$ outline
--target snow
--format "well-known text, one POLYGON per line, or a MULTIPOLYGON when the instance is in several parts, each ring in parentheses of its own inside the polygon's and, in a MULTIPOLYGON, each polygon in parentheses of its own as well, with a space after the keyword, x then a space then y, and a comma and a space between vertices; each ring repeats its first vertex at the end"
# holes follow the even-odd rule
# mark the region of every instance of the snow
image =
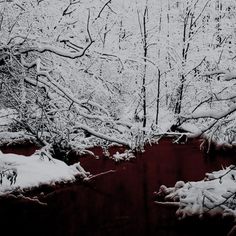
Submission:
POLYGON ((195 182, 189 182, 185 183, 182 181, 177 182, 173 188, 167 188, 166 186, 162 185, 158 194, 160 196, 164 194, 165 195, 164 200, 167 201, 163 204, 170 204, 171 206, 174 201, 179 207, 176 213, 179 218, 184 218, 187 216, 197 215, 200 216, 205 213, 208 213, 214 215, 216 214, 229 215, 236 217, 236 203, 235 199, 236 189, 236 166, 230 166, 225 169, 206 174, 206 178, 204 180, 195 182))
POLYGON ((5 132, 0 132, 0 145, 11 144, 11 145, 16 143, 20 144, 21 143, 28 142, 28 143, 36 141, 34 140, 36 139, 32 136, 28 135, 24 132, 23 131, 13 132, 3 131, 5 132))
POLYGON ((33 187, 37 187, 43 184, 50 184, 52 185, 59 182, 68 182, 75 181, 76 176, 86 177, 88 173, 85 172, 82 167, 78 163, 71 166, 66 165, 64 162, 52 158, 42 157, 39 152, 29 157, 13 154, 4 154, 0 152, 0 176, 2 183, 0 186, 0 195, 5 194, 11 192, 15 190, 20 190, 29 189, 33 187))
MULTIPOLYGON (((166 135, 175 135, 168 130, 174 124, 179 123, 186 134, 179 133, 176 143, 185 135, 192 137, 199 135, 208 138, 209 148, 212 141, 222 144, 226 143, 236 147, 235 120, 236 107, 235 80, 236 75, 235 60, 235 1, 221 1, 222 10, 217 9, 214 1, 158 1, 112 1, 112 7, 105 7, 104 1, 70 1, 69 5, 63 1, 20 1, 1 1, 4 11, 4 16, 1 20, 0 57, 7 55, 6 65, 8 69, 2 75, 0 81, 0 145, 25 141, 33 141, 32 137, 22 132, 10 133, 6 132, 20 127, 10 125, 14 119, 36 138, 49 145, 58 140, 64 140, 75 149, 115 142, 132 148, 143 149, 144 143, 154 138, 159 139, 166 135), (145 23, 145 10, 147 6, 149 20, 145 23), (78 7, 68 9, 75 3, 79 3, 78 7), (181 105, 181 111, 177 112, 176 105, 181 105), (143 125, 143 118, 147 119, 147 124, 143 125), (27 23, 32 21, 32 27, 27 23), (161 89, 158 93, 158 83, 161 89), (47 97, 41 91, 46 91, 47 97)), ((85 172, 79 163, 71 166, 52 158, 44 149, 29 157, 12 154, 0 154, 0 195, 18 189, 22 190, 46 184, 74 181, 78 175, 86 179, 89 174, 85 172)), ((207 174, 206 179, 198 182, 177 182, 174 188, 161 187, 166 200, 177 201, 180 207, 177 214, 181 217, 194 214, 200 215, 207 211, 229 211, 236 216, 235 204, 233 198, 236 192, 235 175, 235 167, 228 167, 227 169, 207 174)), ((116 161, 130 160, 133 156, 131 152, 117 153, 110 157, 116 161)))
POLYGON ((188 123, 187 122, 183 124, 179 127, 181 128, 187 132, 194 134, 198 135, 197 134, 201 133, 201 131, 198 126, 194 125, 196 124, 188 123))
POLYGON ((112 160, 113 158, 116 162, 123 161, 128 161, 133 158, 135 158, 134 154, 128 150, 127 150, 123 153, 116 152, 112 157, 112 160))

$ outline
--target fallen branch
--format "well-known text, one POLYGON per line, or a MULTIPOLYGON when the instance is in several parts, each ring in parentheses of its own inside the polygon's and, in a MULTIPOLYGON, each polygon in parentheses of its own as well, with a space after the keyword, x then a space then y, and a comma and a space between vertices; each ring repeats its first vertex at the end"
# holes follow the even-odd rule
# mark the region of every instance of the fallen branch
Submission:
POLYGON ((108 171, 102 172, 98 174, 94 175, 93 175, 90 177, 88 177, 83 180, 88 181, 89 181, 95 178, 105 175, 112 173, 115 173, 117 171, 115 170, 110 170, 108 171))

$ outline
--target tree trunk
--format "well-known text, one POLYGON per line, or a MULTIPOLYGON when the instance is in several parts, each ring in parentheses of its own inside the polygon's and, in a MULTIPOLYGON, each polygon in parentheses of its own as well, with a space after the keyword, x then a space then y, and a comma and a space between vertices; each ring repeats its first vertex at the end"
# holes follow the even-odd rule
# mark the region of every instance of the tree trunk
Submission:
POLYGON ((158 125, 159 118, 159 114, 160 100, 160 84, 161 74, 159 68, 158 71, 158 77, 157 92, 157 96, 156 111, 156 125, 158 125))
POLYGON ((147 111, 146 98, 147 100, 146 91, 146 79, 147 61, 146 57, 147 58, 148 47, 147 44, 147 31, 146 27, 147 19, 147 6, 146 6, 144 11, 143 18, 143 49, 144 55, 143 53, 144 59, 144 66, 142 82, 142 94, 143 104, 142 102, 143 108, 143 128, 147 127, 146 126, 147 120, 147 111))

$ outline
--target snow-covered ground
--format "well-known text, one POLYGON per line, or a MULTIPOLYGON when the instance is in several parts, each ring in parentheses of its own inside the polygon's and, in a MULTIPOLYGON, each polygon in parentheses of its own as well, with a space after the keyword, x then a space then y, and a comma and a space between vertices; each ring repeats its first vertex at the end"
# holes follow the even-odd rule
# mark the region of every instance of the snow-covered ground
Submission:
POLYGON ((29 189, 33 187, 37 187, 43 184, 53 184, 61 182, 68 182, 75 181, 76 177, 81 176, 79 177, 86 178, 90 173, 85 172, 79 163, 69 166, 63 162, 52 158, 47 154, 40 152, 28 157, 20 155, 12 154, 4 154, 0 152, 0 195, 8 193, 17 190, 21 191, 22 190, 29 189))

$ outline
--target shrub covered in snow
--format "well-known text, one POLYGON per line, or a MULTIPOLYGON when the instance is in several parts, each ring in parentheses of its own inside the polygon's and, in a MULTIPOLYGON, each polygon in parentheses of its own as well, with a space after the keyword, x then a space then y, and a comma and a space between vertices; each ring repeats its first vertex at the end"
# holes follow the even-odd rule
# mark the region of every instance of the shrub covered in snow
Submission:
POLYGON ((163 185, 160 187, 159 191, 156 195, 158 200, 162 198, 163 202, 157 201, 157 203, 162 204, 166 204, 175 205, 179 207, 176 213, 179 218, 183 218, 189 216, 197 215, 200 217, 205 214, 216 215, 214 214, 231 215, 236 218, 236 167, 232 165, 222 170, 206 174, 206 176, 204 180, 196 182, 189 182, 185 183, 182 181, 177 182, 175 186, 169 188, 163 185))

